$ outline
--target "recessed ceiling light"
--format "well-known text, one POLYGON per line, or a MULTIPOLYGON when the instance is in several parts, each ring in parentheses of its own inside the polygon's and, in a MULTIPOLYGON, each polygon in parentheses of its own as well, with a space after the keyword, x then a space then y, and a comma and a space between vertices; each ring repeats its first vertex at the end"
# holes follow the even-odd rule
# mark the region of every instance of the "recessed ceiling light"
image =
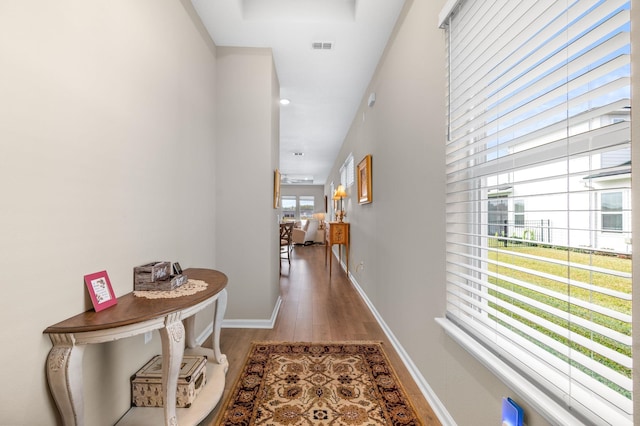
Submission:
POLYGON ((280 104, 283 105, 288 105, 290 104, 290 100, 285 98, 281 98, 283 99, 280 99, 280 104))

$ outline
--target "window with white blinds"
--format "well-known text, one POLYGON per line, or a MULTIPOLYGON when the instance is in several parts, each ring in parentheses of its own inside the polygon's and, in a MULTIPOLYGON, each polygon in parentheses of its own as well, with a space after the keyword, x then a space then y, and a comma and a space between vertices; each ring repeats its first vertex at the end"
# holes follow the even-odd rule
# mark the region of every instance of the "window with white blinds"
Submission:
POLYGON ((516 372, 589 424, 632 424, 631 274, 630 59, 630 1, 608 0, 515 1, 511 0, 461 1, 442 18, 447 35, 448 67, 448 129, 446 153, 447 187, 447 319, 510 365, 516 372))
POLYGON ((349 154, 347 158, 341 167, 340 170, 341 179, 340 182, 345 188, 349 188, 354 183, 354 179, 355 174, 354 169, 354 161, 353 154, 349 154))

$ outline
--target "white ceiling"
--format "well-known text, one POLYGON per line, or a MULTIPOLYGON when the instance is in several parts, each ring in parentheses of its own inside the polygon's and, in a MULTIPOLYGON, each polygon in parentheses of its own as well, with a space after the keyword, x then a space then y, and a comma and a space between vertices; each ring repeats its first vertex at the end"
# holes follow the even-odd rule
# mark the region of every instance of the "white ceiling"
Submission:
POLYGON ((192 0, 193 5, 217 46, 265 47, 272 49, 280 86, 280 96, 291 100, 291 105, 281 106, 280 131, 280 170, 285 182, 324 184, 362 99, 402 8, 405 0, 192 0), (311 47, 314 42, 331 42, 334 48, 316 50, 311 47), (293 155, 302 151, 303 156, 293 155))

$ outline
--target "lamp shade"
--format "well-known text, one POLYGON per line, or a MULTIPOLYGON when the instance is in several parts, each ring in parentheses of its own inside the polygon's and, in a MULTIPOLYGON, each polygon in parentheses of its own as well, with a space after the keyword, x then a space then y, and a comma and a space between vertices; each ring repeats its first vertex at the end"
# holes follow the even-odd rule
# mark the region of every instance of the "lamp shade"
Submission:
POLYGON ((334 199, 338 199, 347 197, 347 195, 345 189, 343 185, 339 185, 334 194, 334 199))

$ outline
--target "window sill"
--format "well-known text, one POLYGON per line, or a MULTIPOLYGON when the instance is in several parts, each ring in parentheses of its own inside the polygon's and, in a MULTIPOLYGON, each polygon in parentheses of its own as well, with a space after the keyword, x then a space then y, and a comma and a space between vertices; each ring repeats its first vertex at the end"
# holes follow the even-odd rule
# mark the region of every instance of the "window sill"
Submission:
MULTIPOLYGON (((602 422, 602 418, 578 418, 575 413, 551 397, 520 374, 500 358, 466 333, 453 322, 446 318, 435 318, 435 320, 451 338, 481 363, 533 409, 552 424, 583 424, 585 419, 595 424, 602 422)), ((620 424, 633 424, 629 421, 620 424)))

